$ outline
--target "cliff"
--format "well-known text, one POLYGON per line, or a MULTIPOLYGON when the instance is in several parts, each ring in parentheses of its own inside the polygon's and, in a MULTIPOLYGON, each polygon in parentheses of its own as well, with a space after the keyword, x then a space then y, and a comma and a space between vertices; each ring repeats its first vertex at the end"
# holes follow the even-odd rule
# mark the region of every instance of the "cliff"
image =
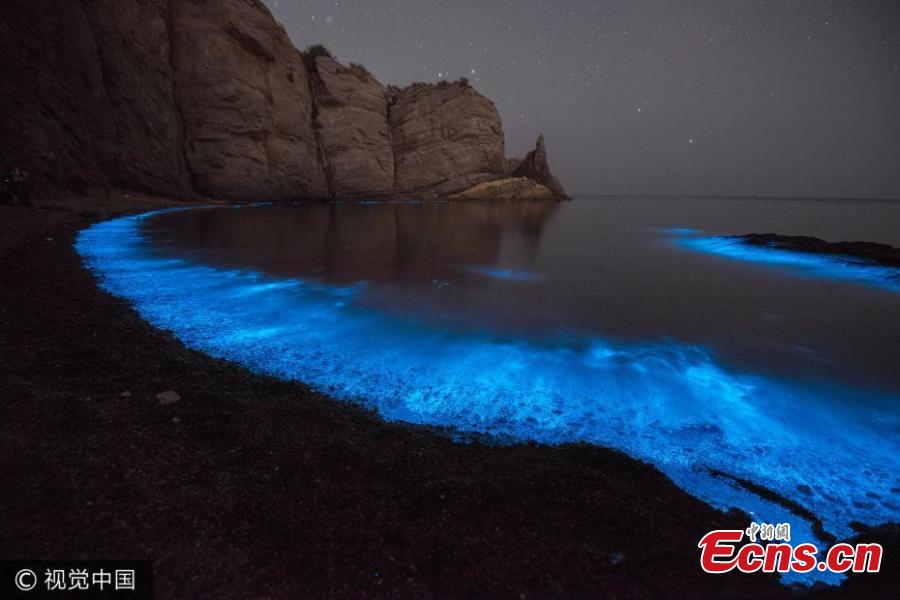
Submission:
POLYGON ((116 185, 171 195, 188 193, 191 188, 180 144, 182 129, 173 98, 174 87, 169 51, 169 15, 167 2, 46 0, 41 2, 14 0, 0 3, 0 19, 5 25, 0 44, 3 66, 0 70, 0 159, 5 164, 20 163, 30 171, 37 191, 63 188, 85 193, 116 185))
POLYGON ((394 187, 394 154, 388 120, 388 100, 384 86, 365 69, 357 65, 345 67, 329 56, 313 56, 314 66, 312 75, 316 116, 314 125, 317 129, 329 191, 333 195, 350 197, 367 195, 382 196, 392 194, 394 187))
POLYGON ((393 102, 389 120, 394 144, 395 160, 395 192, 399 194, 419 194, 444 195, 457 192, 503 173, 504 149, 504 136, 499 115, 493 102, 478 93, 465 82, 433 84, 415 84, 398 92, 393 102))
POLYGON ((171 7, 170 44, 176 88, 176 103, 182 116, 185 156, 197 191, 205 195, 242 199, 288 199, 300 196, 323 196, 327 194, 325 178, 318 161, 318 151, 312 125, 312 100, 307 75, 301 56, 261 2, 254 0, 172 0, 171 7))
MULTIPOLYGON (((0 75, 0 164, 18 164, 29 171, 38 196, 73 190, 86 195, 115 187, 179 197, 206 196, 247 201, 370 196, 478 196, 485 191, 513 198, 519 190, 536 190, 520 181, 500 182, 509 175, 502 125, 495 105, 465 82, 413 85, 403 89, 385 87, 360 65, 343 66, 325 52, 304 56, 291 43, 285 31, 259 0, 8 0, 0 5, 0 18, 7 25, 0 46, 4 62, 0 75)), ((561 190, 539 169, 525 170, 520 165, 514 176, 536 180, 555 193, 561 190)))

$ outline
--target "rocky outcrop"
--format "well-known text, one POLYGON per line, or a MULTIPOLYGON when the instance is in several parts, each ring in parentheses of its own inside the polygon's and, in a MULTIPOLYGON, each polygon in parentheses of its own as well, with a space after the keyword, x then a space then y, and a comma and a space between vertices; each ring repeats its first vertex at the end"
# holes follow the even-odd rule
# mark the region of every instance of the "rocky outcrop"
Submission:
POLYGON ((8 0, 0 5, 0 17, 8 30, 0 39, 4 65, 0 72, 2 124, 0 128, 0 161, 21 164, 31 172, 36 191, 74 190, 85 193, 116 186, 175 196, 200 194, 247 199, 275 199, 327 193, 312 132, 310 92, 299 53, 265 7, 256 0, 8 0))
POLYGON ((551 200, 556 198, 555 194, 545 186, 527 178, 519 177, 515 178, 506 178, 485 182, 474 186, 462 192, 451 195, 448 199, 475 200, 508 200, 512 199, 523 200, 551 200))
POLYGON ((87 19, 96 42, 101 78, 98 93, 105 97, 109 112, 103 123, 111 129, 110 154, 104 161, 114 183, 175 195, 190 194, 191 183, 181 146, 182 132, 180 117, 174 101, 175 82, 173 78, 169 39, 169 1, 143 0, 127 2, 116 0, 90 0, 84 4, 87 19))
POLYGON ((533 180, 545 186, 551 190, 556 197, 560 198, 564 198, 568 197, 562 185, 552 173, 550 169, 543 135, 540 135, 537 140, 535 149, 528 153, 525 158, 512 172, 512 177, 525 177, 533 180))
POLYGON ((203 194, 238 199, 287 199, 306 196, 325 196, 328 192, 312 127, 312 101, 307 74, 299 52, 291 43, 284 30, 259 0, 176 0, 171 3, 172 52, 178 104, 184 124, 185 154, 197 191, 203 194))
MULTIPOLYGON (((131 11, 125 10, 95 22, 89 17, 100 11, 86 11, 84 3, 67 0, 34 1, 8 0, 0 4, 0 20, 4 25, 4 33, 0 37, 0 54, 3 58, 0 70, 0 159, 5 166, 16 162, 32 172, 36 192, 61 188, 85 193, 105 189, 113 182, 171 193, 180 191, 181 175, 166 151, 159 149, 166 132, 148 132, 142 125, 129 132, 124 115, 126 108, 141 113, 143 101, 138 97, 128 106, 111 100, 108 86, 123 91, 129 86, 117 68, 129 59, 113 60, 109 53, 119 40, 111 36, 100 44, 94 33, 126 25, 131 11), (123 157, 120 138, 148 148, 135 168, 123 157), (153 180, 136 171, 156 171, 160 179, 153 180)), ((167 73, 149 69, 139 75, 146 78, 146 88, 164 92, 167 73)), ((135 49, 146 45, 154 35, 154 18, 148 18, 147 28, 135 34, 135 49)), ((155 58, 147 56, 135 65, 145 69, 155 58)), ((133 9, 141 8, 134 2, 133 9)))
POLYGON ((486 184, 514 174, 543 184, 559 197, 565 193, 550 173, 543 144, 515 167, 504 156, 504 134, 496 106, 464 81, 387 89, 360 65, 343 66, 323 51, 310 60, 293 46, 284 30, 260 0, 7 0, 0 4, 0 19, 6 25, 0 44, 4 67, 0 71, 0 165, 20 165, 30 172, 37 196, 72 190, 85 194, 117 187, 176 197, 199 195, 238 200, 283 200, 319 197, 404 196, 459 196, 474 186, 469 198, 485 194, 534 196, 544 192, 523 182, 486 184))
POLYGON ((889 245, 864 241, 848 241, 832 242, 809 236, 790 236, 771 233, 752 233, 734 237, 749 245, 760 246, 782 250, 816 254, 828 254, 854 258, 874 264, 895 267, 900 267, 900 248, 896 248, 889 245))
POLYGON ((395 166, 395 194, 413 194, 448 195, 502 175, 504 167, 504 136, 499 115, 493 102, 478 93, 467 82, 415 85, 399 91, 393 99, 389 119, 394 148, 395 166))
POLYGON ((319 56, 315 59, 315 70, 311 75, 316 81, 314 99, 316 107, 316 114, 313 126, 317 128, 326 174, 332 194, 339 197, 370 196, 385 196, 394 193, 394 154, 388 122, 388 101, 385 87, 372 76, 364 67, 357 65, 344 66, 329 56, 319 56))
POLYGON ((507 177, 511 177, 514 172, 522 162, 522 159, 518 158, 506 158, 504 165, 504 175, 507 177))

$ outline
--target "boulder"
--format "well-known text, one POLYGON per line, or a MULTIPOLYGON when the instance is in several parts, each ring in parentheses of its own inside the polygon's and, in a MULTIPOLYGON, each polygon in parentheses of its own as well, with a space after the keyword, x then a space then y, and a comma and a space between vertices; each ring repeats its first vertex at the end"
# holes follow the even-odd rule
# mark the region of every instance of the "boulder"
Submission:
POLYGON ((540 135, 537 140, 535 149, 528 153, 525 158, 515 169, 512 173, 512 177, 525 177, 535 181, 545 186, 551 190, 556 197, 560 198, 564 198, 568 197, 562 185, 552 173, 549 166, 545 144, 543 135, 540 135))
POLYGON ((174 404, 180 401, 181 397, 178 393, 173 390, 169 390, 162 392, 158 393, 155 397, 160 405, 169 405, 174 404))
POLYGON ((352 64, 348 67, 327 56, 316 56, 315 71, 310 74, 315 80, 313 87, 316 112, 313 125, 317 133, 331 194, 337 197, 386 196, 393 192, 394 176, 394 157, 390 131, 388 125, 388 102, 385 87, 362 66, 352 64))
POLYGON ((545 186, 527 178, 517 177, 515 178, 505 178, 481 183, 459 193, 451 195, 448 199, 455 200, 554 200, 557 196, 545 186))
POLYGON ((498 112, 493 102, 477 92, 465 80, 453 83, 415 84, 398 91, 391 101, 389 121, 394 148, 395 175, 394 190, 397 195, 447 195, 459 192, 481 182, 502 177, 504 169, 504 136, 498 112))
POLYGON ((329 195, 312 126, 312 101, 307 73, 298 50, 294 48, 283 28, 259 0, 176 0, 171 3, 171 51, 176 87, 176 99, 184 122, 185 152, 196 190, 206 195, 244 200, 278 200, 329 195))

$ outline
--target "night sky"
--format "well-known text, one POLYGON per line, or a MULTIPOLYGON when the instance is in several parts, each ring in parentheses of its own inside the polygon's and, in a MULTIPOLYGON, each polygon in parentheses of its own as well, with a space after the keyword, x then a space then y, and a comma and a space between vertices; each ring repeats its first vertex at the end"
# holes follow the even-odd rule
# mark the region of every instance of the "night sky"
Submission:
POLYGON ((326 44, 341 61, 365 64, 385 85, 466 77, 498 106, 507 136, 507 155, 520 157, 531 148, 538 133, 545 133, 553 169, 572 193, 850 197, 900 197, 900 1, 792 1, 628 1, 466 0, 264 0, 300 48, 315 43, 326 44))

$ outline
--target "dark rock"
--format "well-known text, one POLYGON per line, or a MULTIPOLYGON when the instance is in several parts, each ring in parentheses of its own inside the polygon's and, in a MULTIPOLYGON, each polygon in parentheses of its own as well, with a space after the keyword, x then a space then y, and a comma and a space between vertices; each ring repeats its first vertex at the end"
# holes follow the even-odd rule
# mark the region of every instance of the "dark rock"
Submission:
POLYGON ((860 259, 887 266, 900 266, 900 249, 888 245, 863 241, 854 241, 828 242, 818 238, 806 236, 787 236, 770 233, 762 234, 753 233, 736 237, 751 245, 771 247, 786 250, 821 254, 842 255, 860 259))
POLYGON ((116 145, 113 125, 107 117, 112 111, 103 83, 100 59, 90 23, 81 3, 64 0, 49 0, 42 2, 20 1, 0 2, 0 19, 4 24, 4 32, 0 39, 0 54, 3 58, 3 66, 0 70, 0 115, 0 161, 3 165, 18 164, 30 171, 36 194, 60 188, 81 192, 100 191, 108 185, 107 169, 111 170, 116 145))
POLYGON ((508 177, 512 176, 512 175, 522 162, 522 159, 518 158, 506 158, 505 161, 504 174, 508 177))
POLYGON ((568 197, 562 185, 552 173, 549 166, 545 144, 543 135, 540 135, 537 140, 535 149, 528 153, 525 158, 512 173, 512 177, 525 177, 533 180, 549 188, 556 197, 563 198, 568 197))
POLYGON ((110 109, 108 117, 113 135, 109 156, 104 156, 105 169, 114 183, 147 191, 178 195, 191 194, 191 182, 181 145, 183 134, 181 117, 175 103, 169 25, 171 17, 168 0, 144 0, 125 2, 118 0, 92 0, 83 4, 97 48, 102 87, 110 109))
POLYGON ((157 400, 160 405, 169 405, 177 403, 181 400, 181 396, 176 392, 172 390, 168 390, 157 394, 155 396, 157 400))

